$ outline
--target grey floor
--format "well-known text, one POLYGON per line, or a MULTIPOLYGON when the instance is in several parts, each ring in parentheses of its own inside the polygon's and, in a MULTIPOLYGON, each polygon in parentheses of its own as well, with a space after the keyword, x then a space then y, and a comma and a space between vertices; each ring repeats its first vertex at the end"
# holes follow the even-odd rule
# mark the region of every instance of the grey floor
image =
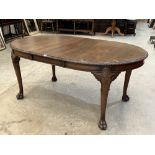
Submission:
MULTIPOLYGON (((155 86, 154 82, 155 80, 155 73, 154 69, 155 65, 155 50, 149 42, 150 35, 155 35, 155 30, 149 29, 147 23, 139 22, 136 31, 136 36, 116 36, 113 38, 110 36, 104 36, 101 34, 96 34, 96 36, 81 36, 95 39, 120 41, 137 45, 148 51, 149 56, 145 62, 144 66, 133 71, 128 91, 130 97, 130 101, 124 104, 121 100, 124 76, 122 72, 117 79, 112 84, 109 94, 107 110, 107 118, 108 128, 105 132, 98 129, 97 125, 100 113, 99 114, 100 92, 100 84, 90 73, 57 67, 57 76, 58 80, 55 84, 51 82, 51 66, 43 63, 21 59, 21 66, 24 88, 25 100, 17 101, 15 97, 18 91, 18 87, 10 56, 11 49, 9 44, 7 44, 7 49, 0 52, 0 129, 0 134, 155 134, 155 86)), ((40 34, 43 35, 57 35, 55 34, 40 34)))

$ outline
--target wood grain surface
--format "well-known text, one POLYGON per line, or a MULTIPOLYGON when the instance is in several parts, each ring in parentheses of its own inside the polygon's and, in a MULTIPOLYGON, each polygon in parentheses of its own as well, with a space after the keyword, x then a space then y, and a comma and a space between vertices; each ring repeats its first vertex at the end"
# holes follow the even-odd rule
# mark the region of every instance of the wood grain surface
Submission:
POLYGON ((134 45, 130 45, 130 44, 111 41, 101 40, 82 38, 78 37, 60 36, 32 36, 30 37, 26 37, 22 39, 18 39, 12 42, 11 45, 12 49, 18 51, 46 57, 72 62, 84 64, 110 65, 121 64, 127 64, 144 60, 147 56, 147 52, 143 49, 134 45))

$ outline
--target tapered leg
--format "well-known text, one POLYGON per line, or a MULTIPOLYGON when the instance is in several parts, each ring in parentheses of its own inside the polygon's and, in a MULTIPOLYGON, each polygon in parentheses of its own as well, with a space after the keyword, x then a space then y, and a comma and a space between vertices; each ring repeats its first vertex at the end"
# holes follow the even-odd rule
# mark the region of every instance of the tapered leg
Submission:
POLYGON ((127 102, 129 100, 129 96, 127 94, 127 90, 130 78, 132 70, 128 70, 128 72, 127 70, 125 76, 124 85, 123 92, 122 101, 127 102))
POLYGON ((58 81, 57 80, 55 72, 55 65, 52 65, 52 71, 53 75, 52 80, 54 82, 58 81))
POLYGON ((24 98, 23 91, 23 87, 21 74, 19 62, 20 61, 20 57, 14 55, 13 51, 11 55, 11 56, 14 68, 18 82, 19 88, 19 93, 16 95, 17 99, 23 99, 24 98))
POLYGON ((108 68, 104 68, 102 72, 93 72, 93 74, 97 80, 99 80, 101 84, 101 113, 99 123, 98 125, 101 130, 105 130, 107 129, 107 125, 105 117, 106 111, 106 109, 108 94, 111 82, 119 75, 119 72, 113 72, 108 68))

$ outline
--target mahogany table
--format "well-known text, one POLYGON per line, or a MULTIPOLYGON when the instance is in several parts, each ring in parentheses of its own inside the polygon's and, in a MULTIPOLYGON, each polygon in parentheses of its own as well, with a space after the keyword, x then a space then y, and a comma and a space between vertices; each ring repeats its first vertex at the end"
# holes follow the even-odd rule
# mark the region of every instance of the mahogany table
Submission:
POLYGON ((21 74, 19 62, 21 57, 26 59, 33 60, 50 64, 52 64, 52 68, 53 74, 52 81, 57 81, 55 70, 55 65, 67 68, 84 71, 91 72, 95 77, 101 84, 101 113, 99 123, 98 125, 100 129, 104 130, 108 127, 105 119, 105 115, 107 102, 108 93, 110 86, 111 82, 117 78, 117 77, 122 71, 126 71, 124 83, 123 93, 122 100, 126 101, 130 100, 127 94, 127 89, 132 69, 135 69, 142 66, 144 63, 144 59, 148 56, 147 52, 143 49, 139 47, 125 43, 115 42, 113 41, 99 40, 83 38, 78 37, 60 36, 54 35, 56 36, 33 36, 27 37, 20 39, 14 40, 11 44, 12 51, 11 55, 13 64, 17 78, 19 87, 19 92, 17 95, 17 99, 23 99, 24 95, 23 94, 23 87, 21 74))

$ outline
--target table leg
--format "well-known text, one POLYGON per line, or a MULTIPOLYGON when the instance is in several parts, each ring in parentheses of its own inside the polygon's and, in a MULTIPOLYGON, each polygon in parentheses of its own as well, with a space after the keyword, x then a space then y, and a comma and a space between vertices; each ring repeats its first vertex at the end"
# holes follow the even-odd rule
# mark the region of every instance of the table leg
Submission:
POLYGON ((109 33, 111 30, 112 32, 112 27, 109 27, 107 28, 105 33, 102 33, 105 35, 109 33))
POLYGON ((98 125, 101 130, 106 130, 107 126, 107 124, 105 118, 106 109, 108 94, 110 87, 111 82, 118 76, 120 72, 113 72, 108 68, 104 68, 102 72, 93 72, 93 74, 97 80, 101 83, 101 113, 99 123, 98 125))
POLYGON ((122 34, 119 28, 117 27, 116 26, 114 30, 119 34, 119 35, 124 36, 123 32, 122 34))
POLYGON ((52 65, 52 71, 53 75, 52 80, 54 82, 58 81, 57 80, 55 72, 55 65, 52 65))
POLYGON ((132 70, 128 70, 128 72, 127 70, 125 76, 124 85, 123 92, 122 101, 127 102, 129 100, 129 96, 127 94, 127 90, 130 78, 132 70))
POLYGON ((20 57, 16 56, 12 51, 11 55, 12 61, 16 75, 18 81, 19 89, 19 93, 16 95, 17 99, 23 99, 24 98, 23 91, 23 87, 21 74, 19 62, 20 61, 20 57))

